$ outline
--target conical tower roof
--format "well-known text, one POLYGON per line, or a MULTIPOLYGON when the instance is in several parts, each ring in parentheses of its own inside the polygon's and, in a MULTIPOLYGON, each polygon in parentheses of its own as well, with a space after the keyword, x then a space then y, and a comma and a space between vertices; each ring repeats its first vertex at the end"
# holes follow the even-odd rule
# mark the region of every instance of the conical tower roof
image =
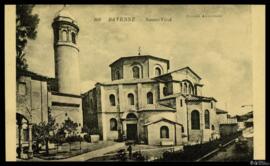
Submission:
POLYGON ((75 19, 70 13, 67 7, 65 5, 61 10, 57 12, 54 18, 53 27, 55 23, 56 24, 60 22, 65 23, 66 23, 75 27, 76 27, 76 28, 79 32, 79 29, 77 21, 75 19))
POLYGON ((71 20, 75 20, 75 18, 71 15, 66 6, 64 6, 60 11, 56 13, 55 18, 55 19, 59 17, 63 17, 73 19, 71 20))

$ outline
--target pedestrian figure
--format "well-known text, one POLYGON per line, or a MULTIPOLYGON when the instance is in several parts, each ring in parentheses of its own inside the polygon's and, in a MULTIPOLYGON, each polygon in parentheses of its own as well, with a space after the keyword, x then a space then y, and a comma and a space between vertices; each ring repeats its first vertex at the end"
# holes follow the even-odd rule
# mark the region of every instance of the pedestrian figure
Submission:
POLYGON ((132 146, 130 144, 127 149, 129 153, 129 157, 131 160, 132 152, 132 146))

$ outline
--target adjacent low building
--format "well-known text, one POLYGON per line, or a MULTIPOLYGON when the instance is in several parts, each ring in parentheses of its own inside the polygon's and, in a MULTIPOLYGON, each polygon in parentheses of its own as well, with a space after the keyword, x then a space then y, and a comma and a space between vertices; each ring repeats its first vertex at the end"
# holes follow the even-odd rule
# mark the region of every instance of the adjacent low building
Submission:
POLYGON ((238 129, 238 125, 237 118, 235 117, 231 117, 228 113, 227 111, 217 108, 216 107, 217 121, 218 119, 219 128, 219 132, 221 137, 227 136, 233 134, 237 132, 239 128, 238 129))

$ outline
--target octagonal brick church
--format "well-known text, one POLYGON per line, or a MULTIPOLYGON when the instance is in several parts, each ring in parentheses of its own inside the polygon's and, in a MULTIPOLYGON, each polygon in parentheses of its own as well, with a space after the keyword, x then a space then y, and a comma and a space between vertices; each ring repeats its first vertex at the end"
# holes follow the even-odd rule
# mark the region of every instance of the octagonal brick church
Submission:
POLYGON ((162 58, 150 55, 137 55, 133 56, 121 57, 109 65, 111 69, 111 80, 107 82, 98 82, 93 89, 83 94, 83 125, 90 129, 97 129, 103 140, 128 140, 153 145, 180 145, 186 143, 196 143, 205 142, 219 137, 219 128, 216 116, 216 98, 203 96, 202 92, 203 84, 200 83, 201 77, 193 71, 190 67, 186 67, 173 71, 169 72, 170 66, 170 61, 162 58))

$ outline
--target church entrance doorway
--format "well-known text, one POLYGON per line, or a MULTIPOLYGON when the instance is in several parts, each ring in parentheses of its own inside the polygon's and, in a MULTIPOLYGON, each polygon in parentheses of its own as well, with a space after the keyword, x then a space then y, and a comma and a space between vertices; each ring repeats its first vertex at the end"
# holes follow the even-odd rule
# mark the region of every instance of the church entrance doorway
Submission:
POLYGON ((127 140, 137 140, 137 124, 127 124, 127 140))
POLYGON ((126 127, 126 139, 132 141, 136 141, 138 137, 136 136, 138 135, 137 130, 137 123, 138 119, 136 115, 133 113, 128 113, 126 117, 125 125, 126 127))

